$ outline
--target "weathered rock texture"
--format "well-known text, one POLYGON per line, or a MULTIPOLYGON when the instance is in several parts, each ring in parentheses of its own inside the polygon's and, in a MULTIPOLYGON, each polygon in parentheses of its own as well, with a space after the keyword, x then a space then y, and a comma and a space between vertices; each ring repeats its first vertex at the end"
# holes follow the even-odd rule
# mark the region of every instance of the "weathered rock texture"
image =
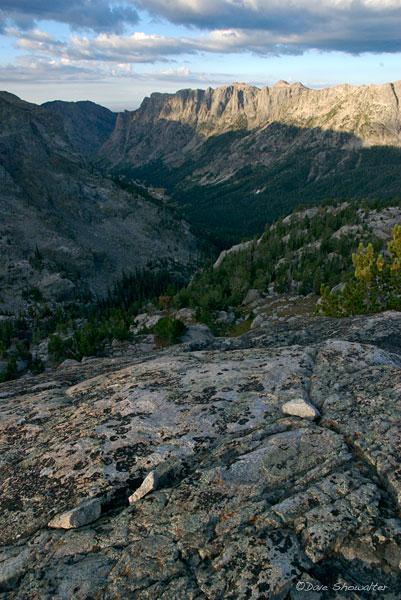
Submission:
POLYGON ((259 329, 239 338, 204 342, 204 351, 193 343, 159 352, 134 363, 99 360, 48 375, 0 385, 2 458, 1 469, 1 511, 0 598, 10 600, 130 599, 223 600, 298 598, 297 581, 314 581, 329 588, 325 595, 318 593, 312 598, 396 600, 400 589, 401 533, 400 436, 401 312, 342 320, 308 319, 296 324, 281 323, 270 329, 259 329), (99 498, 103 514, 92 524, 68 531, 48 529, 46 524, 56 516, 80 506, 89 498, 99 498), (282 405, 296 398, 307 398, 322 414, 317 421, 282 414, 282 405), (128 507, 128 498, 152 469, 158 472, 159 487, 128 507), (387 587, 382 592, 335 592, 334 584, 364 586, 373 582, 387 587))
POLYGON ((320 90, 309 89, 299 83, 290 85, 282 81, 272 87, 259 88, 239 83, 214 89, 200 90, 183 89, 174 94, 155 93, 145 99, 138 111, 119 113, 115 129, 102 152, 116 162, 128 157, 132 164, 173 153, 189 150, 200 139, 235 130, 253 130, 276 123, 305 128, 319 127, 323 130, 332 130, 351 133, 359 139, 355 144, 401 146, 401 123, 399 101, 401 90, 401 81, 386 84, 355 87, 346 84, 320 90), (171 134, 181 132, 178 138, 171 134))
POLYGON ((45 297, 70 296, 76 283, 100 294, 124 271, 128 272, 145 265, 154 257, 167 259, 183 264, 193 263, 199 255, 195 238, 189 231, 189 225, 177 218, 168 210, 160 207, 148 200, 123 190, 107 178, 94 171, 72 147, 66 134, 60 117, 47 109, 23 101, 3 91, 0 95, 0 275, 1 287, 0 310, 15 310, 24 306, 26 301, 21 302, 21 291, 25 289, 29 292, 32 286, 38 287, 45 297), (64 281, 55 273, 65 272, 74 282, 64 281))
POLYGON ((81 527, 99 519, 101 512, 101 504, 99 498, 94 498, 82 502, 81 504, 69 511, 56 515, 48 524, 49 527, 59 529, 71 529, 81 527))
POLYGON ((139 488, 128 498, 129 503, 132 504, 138 501, 146 495, 151 492, 157 489, 158 483, 158 478, 157 471, 153 470, 146 476, 143 482, 139 488))

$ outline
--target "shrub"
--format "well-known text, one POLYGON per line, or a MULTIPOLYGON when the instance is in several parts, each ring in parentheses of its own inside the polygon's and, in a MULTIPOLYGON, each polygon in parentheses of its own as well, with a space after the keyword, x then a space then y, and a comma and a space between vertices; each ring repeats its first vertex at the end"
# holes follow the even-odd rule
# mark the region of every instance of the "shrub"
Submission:
POLYGON ((87 322, 74 333, 72 346, 74 351, 74 358, 79 360, 84 356, 90 356, 99 354, 104 349, 104 335, 101 329, 97 323, 87 322))
POLYGON ((43 372, 45 368, 43 362, 40 358, 40 357, 35 356, 32 361, 30 365, 30 368, 33 374, 39 374, 43 372))
POLYGON ((185 324, 179 319, 172 319, 169 317, 162 317, 157 323, 154 328, 154 332, 159 340, 165 343, 174 344, 178 342, 180 337, 186 332, 187 328, 185 324))
POLYGON ((0 383, 15 379, 16 379, 18 375, 18 371, 16 361, 16 357, 9 357, 7 361, 7 366, 5 371, 1 373, 0 374, 0 383))
POLYGON ((22 291, 22 297, 27 300, 31 299, 37 302, 39 302, 44 299, 40 291, 37 287, 33 286, 31 286, 31 287, 22 291))
POLYGON ((60 336, 56 335, 52 335, 49 339, 48 346, 48 351, 51 357, 55 360, 60 362, 66 358, 71 356, 68 346, 64 340, 60 336))

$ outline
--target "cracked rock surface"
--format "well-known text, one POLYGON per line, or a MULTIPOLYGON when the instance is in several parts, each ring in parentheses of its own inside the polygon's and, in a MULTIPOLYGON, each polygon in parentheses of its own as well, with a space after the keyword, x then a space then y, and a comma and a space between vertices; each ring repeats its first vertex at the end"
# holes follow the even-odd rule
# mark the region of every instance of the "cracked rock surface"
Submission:
POLYGON ((340 320, 317 318, 255 330, 239 338, 187 344, 138 359, 103 359, 28 379, 0 385, 0 539, 0 600, 112 600, 150 599, 173 600, 249 600, 379 598, 398 600, 401 587, 400 453, 401 313, 388 313, 340 320), (92 522, 68 530, 48 528, 48 523, 87 503, 101 504, 101 516, 92 522), (316 419, 283 413, 283 405, 302 399, 316 409, 316 419), (154 470, 159 485, 130 506, 128 499, 154 470), (298 582, 314 582, 311 596, 296 587, 298 582), (386 589, 378 591, 362 589, 374 582, 386 589), (346 585, 357 589, 348 593, 346 585), (328 590, 316 591, 323 584, 328 590))

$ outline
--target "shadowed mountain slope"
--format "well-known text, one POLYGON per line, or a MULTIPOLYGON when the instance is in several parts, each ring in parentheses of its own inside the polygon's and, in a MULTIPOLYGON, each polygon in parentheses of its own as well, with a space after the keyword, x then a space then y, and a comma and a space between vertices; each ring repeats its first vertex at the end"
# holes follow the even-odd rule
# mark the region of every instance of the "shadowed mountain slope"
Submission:
POLYGON ((89 101, 70 102, 60 101, 51 101, 41 105, 62 117, 65 130, 72 144, 77 151, 84 155, 91 155, 108 139, 114 128, 117 116, 117 114, 104 107, 89 101))
POLYGON ((61 272, 76 285, 84 284, 87 289, 101 293, 123 272, 146 265, 150 259, 167 259, 182 265, 197 261, 198 253, 196 240, 189 232, 189 227, 166 208, 148 199, 121 189, 114 182, 94 171, 72 147, 64 129, 61 118, 48 109, 24 102, 15 96, 2 92, 0 96, 0 118, 2 125, 0 136, 0 250, 2 259, 0 268, 2 309, 15 309, 18 305, 16 298, 24 287, 34 285, 55 272, 61 272), (34 260, 35 252, 40 264, 34 260))

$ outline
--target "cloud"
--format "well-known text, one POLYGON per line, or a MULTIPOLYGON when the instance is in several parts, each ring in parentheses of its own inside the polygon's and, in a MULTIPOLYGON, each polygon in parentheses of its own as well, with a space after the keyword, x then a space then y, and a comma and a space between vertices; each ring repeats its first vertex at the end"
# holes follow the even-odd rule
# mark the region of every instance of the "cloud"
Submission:
POLYGON ((100 83, 111 82, 115 80, 131 80, 139 82, 168 82, 178 85, 195 85, 214 84, 218 85, 229 84, 232 80, 232 73, 211 73, 191 71, 187 66, 182 65, 175 68, 158 69, 140 72, 135 71, 132 65, 127 63, 120 64, 107 62, 81 61, 72 62, 67 59, 55 60, 49 58, 25 55, 18 58, 18 64, 14 65, 11 64, 0 66, 0 82, 13 83, 47 83, 63 81, 65 83, 100 83))
POLYGON ((195 40, 162 36, 137 32, 129 36, 124 37, 113 34, 100 34, 94 38, 82 37, 72 35, 69 42, 60 42, 53 37, 39 30, 35 30, 27 32, 21 32, 15 29, 6 29, 6 34, 17 38, 14 45, 19 49, 39 55, 78 61, 100 61, 122 63, 152 63, 157 61, 168 62, 167 56, 196 53, 202 46, 195 40))
POLYGON ((0 30, 12 24, 23 30, 32 29, 39 21, 50 20, 67 24, 74 29, 90 29, 94 31, 103 32, 107 31, 111 32, 122 33, 126 24, 136 24, 139 19, 138 14, 134 7, 126 3, 115 3, 108 0, 1 0, 0 11, 0 30))
POLYGON ((73 81, 74 82, 98 81, 104 75, 99 68, 94 68, 94 64, 88 67, 82 64, 75 64, 30 56, 23 56, 18 58, 18 64, 6 64, 0 66, 0 82, 14 83, 19 82, 31 83, 56 82, 62 80, 65 82, 73 81))
MULTIPOLYGON (((344 24, 341 33, 330 29, 325 31, 322 39, 322 30, 315 30, 300 34, 298 33, 273 34, 261 29, 250 30, 242 29, 232 29, 218 30, 192 37, 171 37, 141 32, 136 32, 128 36, 102 33, 92 38, 72 35, 68 42, 60 42, 48 34, 37 29, 26 32, 21 32, 15 29, 7 29, 5 33, 16 38, 15 47, 35 55, 73 62, 82 61, 107 62, 123 64, 170 62, 183 57, 203 53, 228 54, 252 52, 257 55, 299 55, 311 48, 323 50, 336 50, 340 48, 354 54, 371 51, 371 46, 377 44, 377 32, 375 27, 365 23, 364 34, 361 39, 353 38, 351 30, 344 24)), ((380 44, 382 51, 394 51, 390 40, 382 38, 380 44)))
POLYGON ((71 39, 71 46, 65 50, 72 57, 109 61, 140 63, 163 61, 168 57, 189 53, 194 53, 198 49, 196 44, 191 41, 184 38, 177 38, 139 32, 135 32, 134 34, 124 37, 102 34, 93 39, 85 38, 80 38, 74 35, 71 39))
POLYGON ((399 24, 401 17, 401 0, 292 0, 130 0, 124 3, 112 3, 108 0, 13 0, 1 0, 0 22, 7 23, 2 32, 15 40, 15 46, 25 53, 16 65, 6 65, 0 68, 0 81, 99 81, 109 78, 136 78, 183 82, 223 81, 224 77, 192 72, 186 67, 163 68, 152 72, 139 74, 134 71, 133 65, 183 62, 193 55, 251 53, 262 56, 300 55, 311 49, 323 51, 342 51, 357 55, 366 52, 396 52, 401 50, 399 38, 399 24), (137 9, 147 9, 153 16, 195 28, 205 29, 202 33, 191 30, 180 36, 157 35, 137 31, 129 35, 121 35, 124 25, 138 21, 137 9), (94 34, 73 33, 68 41, 61 41, 33 25, 43 19, 52 19, 69 24, 74 28, 84 27, 94 30, 94 34))
POLYGON ((354 53, 365 52, 397 52, 401 50, 399 30, 401 18, 401 0, 211 0, 136 0, 137 7, 145 9, 153 15, 164 18, 173 23, 212 31, 225 30, 234 30, 264 32, 266 39, 264 44, 258 44, 259 51, 265 52, 274 46, 278 52, 283 49, 287 52, 293 48, 295 54, 306 49, 334 50, 354 53))
MULTIPOLYGON (((114 50, 105 48, 112 42, 111 34, 122 34, 126 26, 131 26, 139 21, 138 9, 144 11, 155 17, 192 28, 204 30, 213 34, 202 41, 201 37, 191 45, 184 37, 166 41, 166 54, 175 54, 188 51, 229 52, 248 50, 261 54, 297 54, 307 49, 334 50, 354 53, 369 52, 396 52, 401 50, 399 27, 401 19, 401 0, 122 0, 118 2, 111 0, 1 0, 0 17, 0 28, 14 26, 23 31, 33 30, 41 20, 52 20, 67 24, 76 30, 88 29, 100 34, 107 34, 107 39, 97 38, 91 46, 94 51, 112 54, 114 50), (251 43, 255 36, 258 43, 251 43)), ((159 45, 162 54, 162 43, 155 39, 144 43, 145 61, 155 54, 154 49, 159 45)), ((138 46, 138 58, 140 51, 140 37, 121 42, 121 51, 125 53, 123 45, 138 46)), ((83 52, 86 42, 84 37, 80 43, 73 42, 83 52)))

